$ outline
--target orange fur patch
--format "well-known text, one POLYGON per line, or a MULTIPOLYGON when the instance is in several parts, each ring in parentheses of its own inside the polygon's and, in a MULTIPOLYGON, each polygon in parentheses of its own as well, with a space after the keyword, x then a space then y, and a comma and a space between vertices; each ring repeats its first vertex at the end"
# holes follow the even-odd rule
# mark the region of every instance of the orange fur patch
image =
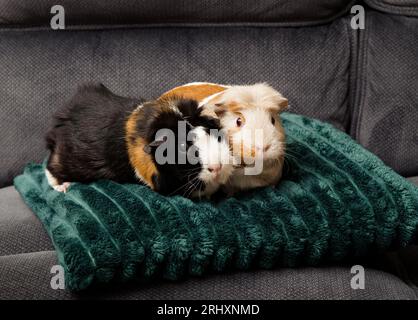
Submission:
POLYGON ((144 147, 147 142, 143 138, 138 136, 136 130, 137 122, 141 120, 140 111, 136 110, 129 116, 125 126, 126 133, 125 137, 128 148, 128 152, 129 158, 131 165, 136 171, 140 175, 140 179, 150 187, 153 189, 155 188, 154 184, 152 180, 153 175, 158 175, 157 169, 150 155, 144 151, 144 147))
POLYGON ((215 84, 198 84, 194 85, 186 85, 177 87, 166 92, 158 99, 169 100, 167 99, 177 98, 192 99, 200 102, 204 99, 212 95, 226 90, 227 88, 223 86, 215 84))
POLYGON ((213 112, 215 113, 217 117, 222 118, 225 113, 229 112, 237 114, 238 116, 242 116, 242 113, 243 107, 236 102, 234 101, 227 103, 220 103, 221 100, 222 102, 222 97, 217 96, 212 99, 210 99, 211 104, 216 106, 213 108, 213 112))

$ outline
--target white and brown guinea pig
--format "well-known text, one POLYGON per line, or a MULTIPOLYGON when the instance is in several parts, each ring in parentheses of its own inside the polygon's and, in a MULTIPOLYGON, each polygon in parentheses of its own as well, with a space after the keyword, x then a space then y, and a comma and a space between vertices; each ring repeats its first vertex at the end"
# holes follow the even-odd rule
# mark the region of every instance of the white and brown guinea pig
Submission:
POLYGON ((220 129, 219 120, 202 114, 197 101, 188 99, 179 99, 173 96, 168 99, 146 102, 141 100, 122 97, 114 94, 101 84, 89 84, 81 87, 69 103, 55 114, 53 126, 47 134, 47 146, 50 151, 46 172, 49 183, 57 191, 66 191, 71 182, 87 183, 101 179, 108 179, 123 183, 142 183, 154 190, 166 195, 179 194, 188 197, 207 197, 216 191, 230 176, 233 165, 222 165, 221 160, 230 155, 227 143, 209 135, 209 129, 220 129), (156 151, 164 142, 173 144, 175 148, 169 151, 175 152, 174 162, 166 162, 156 161, 156 151), (183 162, 177 161, 181 156, 185 156, 192 148, 196 158, 191 162, 188 157, 182 157, 183 162), (169 130, 174 136, 155 137, 160 130, 169 130), (182 135, 179 130, 180 124, 185 131, 182 135))
POLYGON ((227 193, 232 194, 237 191, 276 184, 281 179, 285 152, 285 133, 280 120, 279 113, 288 107, 288 100, 277 91, 267 84, 261 83, 250 85, 223 85, 211 83, 201 83, 196 82, 177 87, 161 95, 165 99, 171 96, 180 96, 199 101, 199 107, 204 109, 203 114, 216 115, 220 119, 222 127, 227 130, 231 150, 239 150, 240 152, 233 152, 235 163, 239 163, 225 186, 227 193), (252 161, 248 158, 261 161, 263 165, 260 174, 247 175, 248 164, 252 161), (255 133, 262 131, 262 138, 255 133), (244 131, 252 133, 245 136, 244 131))

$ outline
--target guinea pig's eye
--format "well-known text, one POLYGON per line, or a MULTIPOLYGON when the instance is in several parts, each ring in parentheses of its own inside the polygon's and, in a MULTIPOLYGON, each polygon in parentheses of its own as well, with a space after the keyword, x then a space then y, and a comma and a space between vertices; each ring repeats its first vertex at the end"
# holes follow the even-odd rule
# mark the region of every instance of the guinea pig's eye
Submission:
POLYGON ((219 134, 217 139, 220 144, 222 141, 222 136, 220 135, 219 134))
POLYGON ((239 128, 242 124, 242 119, 243 118, 239 117, 236 119, 236 123, 239 128))
POLYGON ((274 126, 275 122, 275 119, 272 115, 271 120, 271 121, 274 126))

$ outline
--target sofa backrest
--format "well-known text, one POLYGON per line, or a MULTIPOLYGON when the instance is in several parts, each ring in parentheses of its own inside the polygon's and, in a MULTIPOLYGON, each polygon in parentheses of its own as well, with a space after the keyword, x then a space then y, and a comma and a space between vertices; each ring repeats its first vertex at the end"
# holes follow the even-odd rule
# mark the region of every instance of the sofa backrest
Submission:
POLYGON ((116 1, 90 0, 77 1, 73 0, 38 0, 35 4, 26 0, 1 0, 0 5, 0 24, 20 26, 26 25, 33 26, 49 26, 50 14, 51 7, 58 4, 63 6, 66 12, 66 18, 69 26, 92 25, 101 25, 106 26, 118 24, 122 25, 135 24, 200 23, 271 23, 290 26, 313 25, 330 21, 348 11, 354 1, 350 0, 260 0, 256 1, 252 0, 184 0, 180 1, 170 0, 120 0, 116 1))
POLYGON ((379 156, 390 166, 405 176, 418 176, 418 0, 368 0, 367 3, 376 10, 367 10, 365 29, 360 32, 358 36, 359 50, 358 54, 359 58, 356 64, 356 75, 357 81, 354 90, 356 95, 353 106, 353 118, 350 132, 361 144, 379 156))
POLYGON ((418 19, 404 15, 383 13, 366 7, 366 30, 352 30, 350 26, 352 1, 333 0, 273 1, 216 1, 212 6, 206 1, 182 1, 180 5, 172 1, 157 0, 151 1, 61 1, 66 13, 66 30, 52 30, 48 27, 51 16, 50 9, 55 1, 43 0, 35 5, 23 0, 4 1, 0 2, 0 136, 0 186, 9 185, 28 161, 41 161, 46 155, 43 138, 50 123, 53 112, 69 99, 79 84, 89 81, 100 81, 118 94, 152 98, 179 84, 195 81, 207 81, 223 83, 241 83, 268 82, 289 98, 291 111, 325 120, 350 133, 368 148, 374 151, 399 172, 410 175, 418 174, 418 162, 409 161, 412 156, 418 157, 418 146, 411 146, 412 138, 404 137, 408 131, 413 137, 412 120, 416 119, 418 98, 413 91, 413 76, 418 76, 418 68, 412 58, 418 54, 418 46, 413 46, 418 34, 418 19), (391 64, 403 66, 391 70, 390 57, 384 53, 395 49, 381 36, 373 32, 389 21, 396 37, 391 45, 399 44, 399 53, 407 56, 399 56, 391 64), (379 109, 389 113, 405 105, 414 115, 401 111, 393 114, 394 123, 381 126, 379 109), (388 94, 400 87, 396 77, 404 79, 403 74, 409 75, 404 83, 410 86, 406 92, 400 89, 395 100, 382 98, 380 90, 388 94), (381 153, 380 148, 390 135, 395 140, 381 153), (398 36, 409 31, 408 41, 404 43, 398 36), (408 155, 401 155, 387 150, 408 150, 408 155), (393 129, 406 126, 400 135, 393 134, 393 129), (385 70, 379 67, 378 63, 385 63, 385 70), (373 79, 373 86, 366 86, 373 79))

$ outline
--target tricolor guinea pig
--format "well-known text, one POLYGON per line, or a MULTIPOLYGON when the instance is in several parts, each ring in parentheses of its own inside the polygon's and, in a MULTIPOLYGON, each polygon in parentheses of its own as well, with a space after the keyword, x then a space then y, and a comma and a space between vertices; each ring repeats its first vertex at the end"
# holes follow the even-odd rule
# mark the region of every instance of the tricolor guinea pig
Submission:
POLYGON ((101 179, 109 179, 121 183, 143 183, 152 189, 165 195, 179 194, 188 197, 208 197, 218 189, 220 185, 226 182, 232 171, 232 165, 228 165, 225 159, 230 157, 227 142, 210 135, 210 130, 219 130, 220 126, 218 119, 201 114, 201 110, 195 100, 183 99, 172 96, 167 99, 146 102, 142 100, 122 97, 114 94, 101 84, 83 85, 68 104, 56 113, 53 126, 48 133, 46 139, 50 155, 47 163, 46 174, 49 183, 55 190, 65 192, 72 181, 86 183, 101 179))
POLYGON ((232 194, 237 191, 276 184, 281 179, 285 152, 285 133, 278 114, 288 106, 288 100, 277 91, 268 85, 263 83, 251 85, 222 85, 211 83, 190 83, 173 89, 161 95, 164 99, 174 95, 199 101, 199 107, 203 109, 202 113, 212 115, 219 118, 222 126, 227 132, 230 148, 233 156, 235 170, 225 186, 227 193, 232 194))

